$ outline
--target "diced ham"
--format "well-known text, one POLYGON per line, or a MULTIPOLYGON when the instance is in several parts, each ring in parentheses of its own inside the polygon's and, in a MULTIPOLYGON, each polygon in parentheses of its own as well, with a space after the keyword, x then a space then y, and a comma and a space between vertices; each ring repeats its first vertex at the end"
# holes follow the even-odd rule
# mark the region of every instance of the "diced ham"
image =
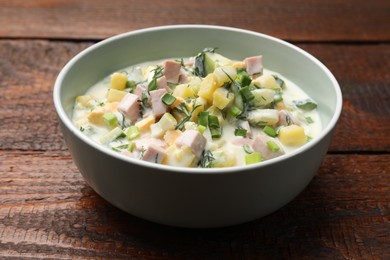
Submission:
POLYGON ((258 56, 248 57, 244 59, 245 66, 247 71, 249 75, 252 75, 262 73, 263 69, 262 59, 262 55, 260 55, 258 56))
POLYGON ((232 140, 231 143, 235 145, 241 146, 246 145, 252 146, 254 141, 254 140, 247 138, 237 137, 237 138, 232 140))
POLYGON ((189 130, 184 131, 182 135, 176 139, 175 144, 176 142, 176 146, 180 147, 185 146, 189 147, 194 155, 199 159, 205 147, 207 141, 205 137, 199 132, 196 130, 189 129, 189 130))
POLYGON ((145 151, 144 151, 141 159, 145 161, 156 163, 161 163, 161 162, 166 155, 166 150, 158 145, 150 144, 145 151))
POLYGON ((130 119, 132 123, 136 122, 140 114, 140 106, 138 100, 138 96, 134 94, 130 93, 127 93, 119 103, 117 107, 118 111, 122 112, 123 113, 130 119))
POLYGON ((139 150, 146 149, 151 145, 160 146, 158 147, 164 148, 166 147, 166 143, 162 140, 157 138, 152 138, 148 137, 146 138, 142 138, 134 140, 135 146, 136 149, 139 150))
POLYGON ((177 84, 179 81, 180 72, 181 68, 181 64, 178 62, 170 60, 168 60, 164 62, 164 75, 166 78, 167 82, 169 82, 177 84))
POLYGON ((179 84, 184 84, 188 82, 189 80, 185 71, 182 69, 179 76, 179 84))
POLYGON ((137 95, 139 100, 143 99, 142 98, 142 93, 146 91, 146 87, 142 85, 137 85, 134 91, 134 94, 137 95))
POLYGON ((160 89, 165 89, 169 92, 171 92, 171 90, 167 84, 167 81, 165 76, 163 76, 157 79, 157 88, 160 89))
POLYGON ((166 113, 168 109, 166 105, 162 102, 161 97, 168 91, 165 89, 160 89, 156 90, 150 91, 150 99, 152 107, 152 111, 155 117, 159 117, 166 113))
POLYGON ((273 141, 273 139, 272 138, 265 135, 259 135, 254 138, 252 147, 254 151, 262 153, 261 154, 263 159, 265 160, 277 157, 284 154, 285 153, 282 147, 280 147, 280 150, 275 152, 271 151, 267 144, 268 141, 273 141))

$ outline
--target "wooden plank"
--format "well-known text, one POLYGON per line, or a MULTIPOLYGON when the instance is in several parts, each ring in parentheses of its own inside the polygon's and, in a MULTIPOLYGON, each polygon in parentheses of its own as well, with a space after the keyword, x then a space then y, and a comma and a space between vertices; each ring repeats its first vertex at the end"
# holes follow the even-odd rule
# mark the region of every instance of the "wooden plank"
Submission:
MULTIPOLYGON (((42 41, 1 40, 0 48, 0 149, 37 150, 62 150, 66 148, 59 130, 57 120, 52 103, 52 90, 56 76, 67 61, 78 52, 93 44, 89 42, 81 43, 42 41)), ((342 88, 344 99, 343 113, 337 127, 330 151, 379 151, 388 152, 390 148, 390 107, 388 106, 390 99, 389 79, 390 55, 388 44, 368 45, 298 44, 303 48, 317 57, 334 72, 342 88), (369 57, 361 54, 363 53, 370 53, 369 57)))
POLYGON ((111 206, 101 198, 84 182, 66 151, 37 152, 25 151, 0 151, 0 257, 54 258, 58 259, 73 257, 77 258, 94 257, 103 259, 137 257, 150 259, 173 258, 187 259, 192 258, 220 258, 224 259, 239 258, 262 259, 283 258, 370 259, 388 259, 390 255, 390 239, 388 232, 390 225, 390 195, 389 154, 377 155, 328 155, 311 183, 296 199, 281 209, 265 217, 247 224, 225 228, 200 230, 172 228, 147 222, 127 214, 111 206))
POLYGON ((298 0, 294 1, 280 0, 250 0, 210 1, 206 0, 190 1, 161 0, 155 1, 117 0, 113 2, 102 0, 38 0, 32 1, 16 0, 12 1, 0 0, 0 37, 7 38, 94 39, 101 39, 117 34, 137 29, 155 26, 175 24, 205 24, 230 26, 257 31, 288 40, 315 41, 390 41, 388 26, 390 22, 390 2, 385 0, 376 0, 372 1, 356 0, 342 1, 338 0, 326 1, 298 0))

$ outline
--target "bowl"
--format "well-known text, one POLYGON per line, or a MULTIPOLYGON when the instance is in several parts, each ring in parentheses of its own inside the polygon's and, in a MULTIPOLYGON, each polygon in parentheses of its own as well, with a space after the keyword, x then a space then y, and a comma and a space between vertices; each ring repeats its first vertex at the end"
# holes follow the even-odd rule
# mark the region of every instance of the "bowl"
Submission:
POLYGON ((276 38, 259 33, 235 28, 201 25, 174 25, 144 29, 121 34, 102 41, 84 50, 69 61, 58 75, 53 91, 54 103, 64 138, 73 159, 80 172, 89 185, 103 198, 120 209, 140 218, 166 225, 191 228, 204 228, 230 226, 254 220, 271 213, 282 207, 295 198, 308 184, 316 173, 327 152, 336 123, 341 113, 342 97, 339 85, 329 70, 318 60, 298 47, 276 38), (241 60, 245 57, 262 54, 266 68, 278 72, 298 85, 317 102, 323 129, 318 137, 291 153, 258 164, 228 168, 216 168, 210 169, 177 167, 155 164, 126 157, 94 142, 80 132, 72 123, 71 119, 73 102, 76 96, 81 95, 91 86, 113 72, 133 64, 167 58, 192 56, 206 47, 219 47, 218 52, 233 59, 241 60))

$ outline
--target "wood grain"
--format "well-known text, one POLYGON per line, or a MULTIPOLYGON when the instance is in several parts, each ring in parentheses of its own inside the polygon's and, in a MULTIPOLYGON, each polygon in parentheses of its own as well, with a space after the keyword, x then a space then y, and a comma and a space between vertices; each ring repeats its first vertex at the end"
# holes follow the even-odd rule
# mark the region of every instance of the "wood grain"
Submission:
POLYGON ((23 256, 30 258, 37 258, 41 257, 57 259, 72 257, 117 258, 139 257, 149 259, 175 258, 182 259, 244 259, 248 258, 265 259, 285 258, 304 259, 322 258, 331 259, 386 259, 390 257, 390 239, 388 232, 390 225, 390 184, 389 165, 390 155, 328 155, 312 182, 296 199, 281 209, 265 217, 247 224, 227 228, 199 230, 173 228, 159 225, 138 219, 113 207, 93 192, 80 176, 67 151, 36 152, 22 151, 0 151, 0 257, 23 256))
POLYGON ((100 39, 117 34, 137 29, 155 26, 175 24, 206 24, 230 26, 257 31, 288 40, 309 41, 390 41, 389 25, 390 1, 341 0, 328 1, 296 0, 292 1, 284 0, 235 0, 225 1, 221 0, 211 1, 205 0, 191 1, 161 0, 157 1, 121 0, 112 1, 98 0, 38 0, 32 1, 16 0, 12 1, 0 0, 0 37, 11 38, 87 39, 100 39))
MULTIPOLYGON (((36 41, 0 40, 0 47, 0 145, 0 149, 35 150, 66 150, 62 137, 58 128, 58 124, 52 103, 52 91, 55 79, 61 68, 70 58, 83 49, 91 45, 91 42, 79 43, 47 41, 42 40, 36 41)), ((364 151, 368 152, 373 151, 390 152, 390 105, 390 90, 389 86, 390 78, 390 57, 389 44, 348 45, 326 44, 297 44, 301 47, 316 56, 333 71, 341 86, 344 98, 343 112, 337 127, 331 147, 331 151, 342 151, 349 152, 364 151), (360 53, 371 53, 367 58, 360 53)))

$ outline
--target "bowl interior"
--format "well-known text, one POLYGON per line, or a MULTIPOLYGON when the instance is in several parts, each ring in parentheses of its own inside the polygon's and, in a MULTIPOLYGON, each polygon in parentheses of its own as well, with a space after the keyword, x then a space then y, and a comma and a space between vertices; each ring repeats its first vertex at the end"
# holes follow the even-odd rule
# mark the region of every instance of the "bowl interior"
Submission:
POLYGON ((61 106, 67 118, 62 118, 68 126, 71 125, 72 108, 75 97, 84 93, 91 86, 113 72, 125 67, 142 62, 167 58, 193 56, 206 47, 218 47, 218 52, 227 57, 241 60, 245 57, 262 54, 265 68, 279 72, 285 77, 296 83, 300 87, 319 104, 318 108, 324 130, 329 131, 337 121, 341 108, 341 93, 337 82, 333 76, 323 64, 306 52, 290 44, 272 37, 243 30, 223 27, 191 25, 187 26, 167 26, 142 30, 119 35, 100 42, 82 52, 70 61, 61 73, 56 83, 55 96, 60 100, 61 106))

